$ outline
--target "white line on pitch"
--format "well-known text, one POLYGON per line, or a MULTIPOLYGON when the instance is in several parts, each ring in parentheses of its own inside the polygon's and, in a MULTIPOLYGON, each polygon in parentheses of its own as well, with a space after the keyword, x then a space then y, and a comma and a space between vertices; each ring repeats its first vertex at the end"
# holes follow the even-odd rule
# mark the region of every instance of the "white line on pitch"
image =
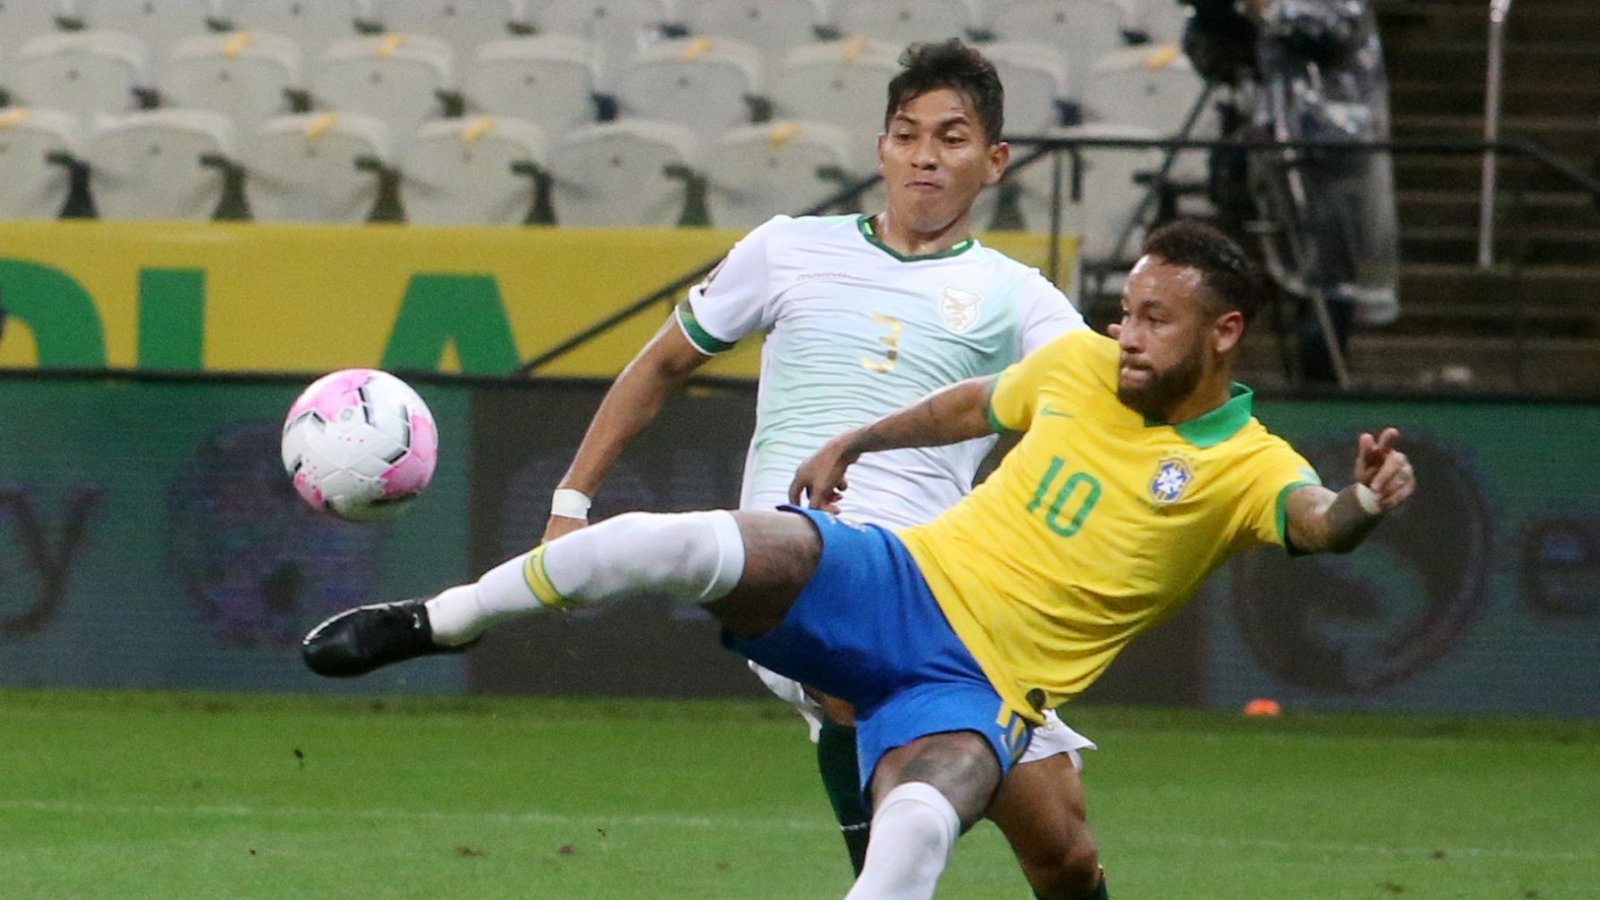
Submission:
MULTIPOLYGON (((711 830, 763 830, 784 832, 826 830, 829 824, 821 818, 815 820, 648 815, 563 814, 538 812, 481 812, 364 808, 354 809, 233 805, 101 804, 64 801, 0 799, 0 809, 72 815, 148 815, 238 818, 337 818, 398 821, 482 822, 541 825, 630 826, 649 828, 697 828, 711 830)), ((1600 856, 1600 849, 1581 851, 1554 851, 1436 845, 1424 847, 1308 841, 1302 842, 1236 837, 1208 837, 1184 835, 1135 834, 1122 836, 1120 840, 1136 844, 1340 854, 1354 856, 1424 857, 1442 853, 1447 857, 1541 861, 1588 861, 1600 856)))

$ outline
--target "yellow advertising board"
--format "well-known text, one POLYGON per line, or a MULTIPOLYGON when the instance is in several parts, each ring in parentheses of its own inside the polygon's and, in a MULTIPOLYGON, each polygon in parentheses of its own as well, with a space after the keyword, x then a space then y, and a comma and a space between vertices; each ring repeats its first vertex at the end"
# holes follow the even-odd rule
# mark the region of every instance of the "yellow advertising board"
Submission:
MULTIPOLYGON (((706 229, 433 228, 401 225, 332 226, 242 223, 117 223, 111 222, 0 223, 0 303, 11 314, 0 347, 0 366, 317 373, 352 366, 501 375, 725 253, 740 233, 706 229)), ((672 302, 665 300, 538 370, 543 375, 612 377, 662 323, 672 302)), ((1045 270, 1050 242, 1043 235, 993 234, 983 242, 1045 270)), ((754 341, 708 365, 706 373, 754 377, 759 351, 754 341)), ((1061 272, 1070 272, 1072 242, 1062 239, 1061 272)))

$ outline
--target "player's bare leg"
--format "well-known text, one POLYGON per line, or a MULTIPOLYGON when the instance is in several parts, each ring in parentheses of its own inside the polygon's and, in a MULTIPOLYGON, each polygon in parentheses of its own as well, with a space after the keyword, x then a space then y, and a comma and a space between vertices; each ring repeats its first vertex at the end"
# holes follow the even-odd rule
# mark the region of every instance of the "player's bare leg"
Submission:
POLYGON ((1034 893, 1041 900, 1103 900, 1108 896, 1098 861, 1097 848, 1087 825, 1084 789, 1071 757, 1063 753, 1015 765, 1007 776, 987 814, 1007 838, 1034 893))
POLYGON ((874 801, 873 838, 868 848, 865 868, 845 900, 929 900, 957 837, 982 817, 1001 778, 1000 764, 987 740, 974 732, 960 731, 926 735, 891 751, 879 761, 871 783, 874 801))
POLYGON ((351 677, 413 657, 449 651, 471 642, 497 622, 555 607, 601 605, 652 593, 703 605, 735 636, 754 637, 777 626, 817 565, 821 540, 810 521, 791 512, 715 512, 668 514, 629 513, 572 533, 500 565, 474 583, 450 588, 433 598, 364 607, 344 612, 319 625, 303 641, 303 656, 311 670, 332 677, 351 677))

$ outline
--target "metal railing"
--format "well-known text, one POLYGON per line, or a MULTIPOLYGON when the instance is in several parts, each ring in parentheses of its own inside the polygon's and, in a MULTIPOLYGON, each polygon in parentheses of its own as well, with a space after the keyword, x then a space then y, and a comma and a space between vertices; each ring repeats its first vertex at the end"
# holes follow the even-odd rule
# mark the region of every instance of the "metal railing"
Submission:
MULTIPOLYGON (((1514 0, 1490 0, 1487 73, 1486 80, 1484 141, 1487 146, 1498 142, 1500 135, 1500 118, 1502 97, 1505 24, 1514 0)), ((1478 250, 1478 264, 1481 269, 1490 269, 1494 264, 1494 224, 1497 196, 1497 151, 1492 147, 1484 151, 1483 162, 1478 250)))
MULTIPOLYGON (((1553 173, 1576 189, 1586 191, 1600 204, 1600 180, 1527 138, 1505 137, 1490 141, 1434 139, 1405 139, 1371 142, 1116 138, 1112 137, 1008 137, 1016 152, 1010 169, 1014 172, 1050 159, 1052 208, 1046 273, 1053 282, 1062 282, 1059 242, 1063 201, 1081 201, 1084 150, 1161 150, 1170 157, 1181 150, 1262 152, 1267 151, 1301 155, 1317 153, 1371 153, 1470 156, 1493 154, 1527 159, 1553 173)), ((681 293, 700 280, 720 262, 720 257, 706 262, 532 357, 514 373, 529 376, 593 339, 655 307, 675 302, 681 293)), ((876 176, 846 186, 796 215, 813 215, 855 208, 859 197, 882 179, 876 176)), ((1164 187, 1154 178, 1139 210, 1148 210, 1149 198, 1164 187)), ((1119 237, 1125 242, 1133 229, 1126 229, 1119 237)))

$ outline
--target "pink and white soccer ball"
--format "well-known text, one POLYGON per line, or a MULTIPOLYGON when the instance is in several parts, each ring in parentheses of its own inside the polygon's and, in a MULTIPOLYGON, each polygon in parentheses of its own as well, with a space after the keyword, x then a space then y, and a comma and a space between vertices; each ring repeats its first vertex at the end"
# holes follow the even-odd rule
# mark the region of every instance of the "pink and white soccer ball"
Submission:
POLYGON ((433 416, 420 396, 400 378, 375 369, 351 369, 333 372, 313 382, 291 406, 284 425, 281 444, 282 461, 301 497, 314 507, 349 521, 372 521, 391 518, 406 508, 430 483, 437 461, 437 430, 433 416))

